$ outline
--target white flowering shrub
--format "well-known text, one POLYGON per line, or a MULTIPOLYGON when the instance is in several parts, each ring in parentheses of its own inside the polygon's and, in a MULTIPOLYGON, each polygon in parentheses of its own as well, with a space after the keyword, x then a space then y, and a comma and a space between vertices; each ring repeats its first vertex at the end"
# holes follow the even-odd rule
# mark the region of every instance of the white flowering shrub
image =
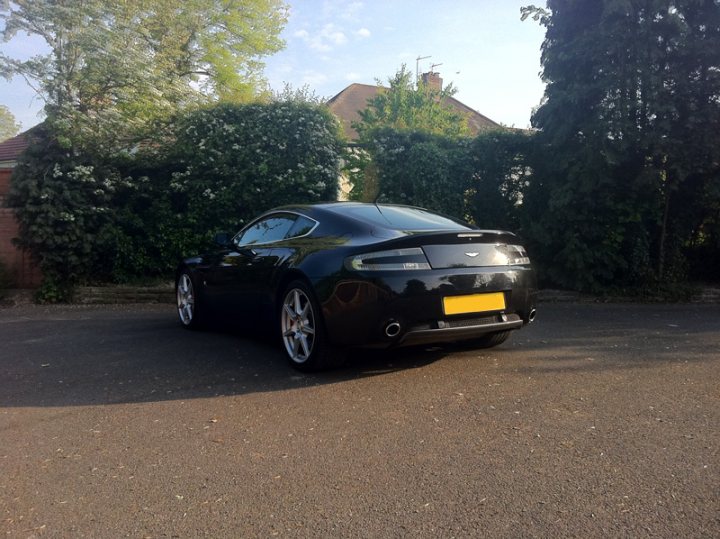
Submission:
POLYGON ((185 219, 196 235, 209 236, 218 231, 235 231, 258 213, 277 206, 292 203, 310 203, 337 199, 342 146, 338 121, 323 107, 311 103, 277 102, 278 103, 241 105, 223 104, 197 111, 178 122, 174 158, 178 170, 172 174, 170 189, 186 201, 185 219))
POLYGON ((71 289, 69 285, 85 277, 91 272, 98 276, 111 272, 107 254, 113 242, 114 228, 114 209, 113 200, 116 192, 125 182, 115 167, 89 162, 60 147, 56 139, 45 128, 37 128, 33 133, 30 145, 13 172, 8 205, 14 208, 20 225, 20 233, 17 243, 31 253, 40 266, 45 280, 39 294, 41 300, 56 301, 67 299, 71 289))
POLYGON ((79 156, 61 146, 48 128, 36 130, 32 143, 13 174, 9 205, 15 208, 20 224, 19 244, 28 250, 40 264, 45 280, 39 296, 46 301, 67 300, 74 284, 91 281, 127 281, 139 278, 171 276, 179 258, 204 247, 217 231, 235 231, 259 212, 284 204, 336 200, 342 144, 338 122, 325 108, 315 104, 298 102, 280 102, 268 104, 237 105, 223 104, 182 114, 137 152, 124 152, 102 157, 79 156))
POLYGON ((341 145, 337 122, 323 107, 295 99, 271 104, 234 105, 224 104, 180 114, 166 129, 162 145, 146 147, 123 172, 133 178, 132 188, 120 191, 115 199, 118 206, 113 280, 124 281, 140 277, 171 275, 180 257, 205 249, 216 231, 234 232, 259 212, 282 204, 336 199, 341 145))

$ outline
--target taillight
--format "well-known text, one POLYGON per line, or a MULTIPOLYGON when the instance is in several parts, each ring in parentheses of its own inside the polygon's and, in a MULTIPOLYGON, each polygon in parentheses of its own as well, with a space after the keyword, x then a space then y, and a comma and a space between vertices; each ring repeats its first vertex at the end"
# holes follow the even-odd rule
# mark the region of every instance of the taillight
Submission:
POLYGON ((497 251, 500 257, 505 259, 499 261, 499 265, 525 265, 530 264, 530 260, 523 246, 517 245, 503 245, 497 247, 497 251))
POLYGON ((422 249, 418 248, 410 248, 380 251, 352 256, 345 259, 345 267, 350 270, 361 271, 386 271, 409 270, 430 270, 430 265, 422 249))

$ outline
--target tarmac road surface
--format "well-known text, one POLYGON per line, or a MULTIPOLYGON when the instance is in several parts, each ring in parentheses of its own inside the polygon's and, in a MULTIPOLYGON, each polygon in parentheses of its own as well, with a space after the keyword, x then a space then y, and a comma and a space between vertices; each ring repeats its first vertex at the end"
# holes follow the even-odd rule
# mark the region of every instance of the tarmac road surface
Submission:
POLYGON ((325 374, 303 375, 288 367, 278 346, 229 331, 193 332, 180 329, 171 306, 23 307, 0 309, 0 537, 402 537, 720 537, 720 305, 543 304, 536 321, 499 348, 488 350, 449 348, 356 354, 347 367, 325 374))

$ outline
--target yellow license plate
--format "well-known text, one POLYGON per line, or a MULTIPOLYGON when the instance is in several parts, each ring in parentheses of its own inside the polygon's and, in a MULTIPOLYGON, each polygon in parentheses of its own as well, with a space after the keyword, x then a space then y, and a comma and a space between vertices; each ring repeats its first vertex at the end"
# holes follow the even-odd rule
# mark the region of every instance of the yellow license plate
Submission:
POLYGON ((505 297, 503 292, 497 293, 488 293, 459 296, 443 297, 444 314, 449 315, 471 313, 501 310, 505 309, 505 297))

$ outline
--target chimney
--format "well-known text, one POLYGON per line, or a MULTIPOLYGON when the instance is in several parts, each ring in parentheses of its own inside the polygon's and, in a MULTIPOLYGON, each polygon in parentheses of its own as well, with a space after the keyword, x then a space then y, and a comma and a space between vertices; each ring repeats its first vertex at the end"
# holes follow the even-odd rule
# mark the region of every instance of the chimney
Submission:
POLYGON ((430 71, 422 74, 422 80, 425 85, 429 88, 433 90, 440 91, 442 90, 442 79, 437 72, 430 71))

